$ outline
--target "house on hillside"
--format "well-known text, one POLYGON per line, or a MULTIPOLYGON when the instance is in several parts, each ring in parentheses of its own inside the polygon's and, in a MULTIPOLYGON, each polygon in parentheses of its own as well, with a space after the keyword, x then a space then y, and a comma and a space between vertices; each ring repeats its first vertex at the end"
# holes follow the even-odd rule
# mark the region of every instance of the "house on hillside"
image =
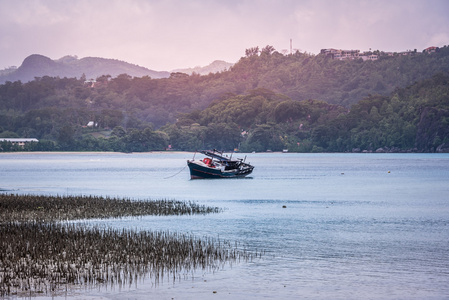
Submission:
POLYGON ((367 52, 361 53, 360 54, 360 50, 341 50, 330 48, 328 49, 322 49, 320 53, 330 57, 333 59, 340 60, 346 60, 363 59, 364 61, 368 60, 372 60, 373 61, 378 59, 378 55, 372 54, 371 52, 365 53, 367 52))
POLYGON ((84 85, 88 86, 89 87, 94 88, 96 84, 97 83, 95 79, 89 79, 84 81, 84 85))
POLYGON ((89 121, 87 124, 87 125, 81 127, 86 128, 91 128, 98 127, 98 123, 93 121, 89 121))
POLYGON ((0 142, 9 142, 13 144, 13 145, 17 145, 23 147, 27 144, 29 143, 36 142, 36 143, 40 141, 39 140, 35 138, 0 138, 0 142))
POLYGON ((409 50, 407 51, 399 52, 399 55, 402 56, 410 56, 414 54, 414 52, 409 50))
POLYGON ((368 55, 362 55, 358 57, 360 58, 364 61, 370 60, 373 61, 378 60, 378 55, 372 54, 368 55))
POLYGON ((359 56, 360 50, 341 50, 330 48, 328 49, 323 49, 319 52, 322 54, 332 57, 332 59, 343 60, 351 59, 355 59, 359 58, 359 56))
POLYGON ((430 46, 432 47, 429 47, 423 50, 424 53, 428 53, 428 54, 437 52, 439 48, 434 46, 430 46))
POLYGON ((340 50, 335 49, 331 48, 327 48, 329 49, 321 49, 320 54, 323 54, 327 56, 331 56, 333 58, 335 54, 339 52, 340 50))

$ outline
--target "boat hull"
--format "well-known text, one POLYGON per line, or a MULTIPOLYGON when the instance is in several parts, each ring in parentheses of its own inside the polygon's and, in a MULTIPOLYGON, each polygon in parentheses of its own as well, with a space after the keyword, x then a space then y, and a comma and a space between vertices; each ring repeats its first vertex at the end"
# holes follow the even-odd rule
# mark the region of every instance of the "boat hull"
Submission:
POLYGON ((219 168, 212 168, 200 165, 196 163, 191 161, 187 161, 190 171, 191 179, 206 179, 229 178, 239 178, 244 177, 252 173, 252 167, 250 168, 234 171, 236 172, 227 171, 223 171, 219 168))

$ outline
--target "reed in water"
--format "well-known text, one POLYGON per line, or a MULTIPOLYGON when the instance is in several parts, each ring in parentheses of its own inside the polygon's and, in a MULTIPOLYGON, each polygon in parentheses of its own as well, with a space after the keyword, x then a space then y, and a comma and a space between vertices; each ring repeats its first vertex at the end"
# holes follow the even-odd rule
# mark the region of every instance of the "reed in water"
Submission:
POLYGON ((214 207, 209 207, 191 202, 186 202, 171 200, 138 200, 114 198, 94 196, 46 196, 30 195, 0 194, 0 222, 15 221, 40 221, 71 220, 101 218, 120 218, 133 216, 156 215, 184 215, 218 213, 221 209, 214 207))
POLYGON ((65 290, 71 285, 96 286, 130 285, 148 277, 156 284, 165 278, 173 281, 186 276, 196 269, 209 270, 216 270, 228 263, 243 260, 247 261, 258 255, 231 243, 209 238, 200 239, 190 235, 174 233, 102 228, 95 226, 86 226, 81 223, 59 222, 58 220, 135 216, 147 214, 160 215, 201 214, 219 212, 220 209, 201 206, 191 203, 172 201, 147 201, 136 201, 95 197, 65 197, 0 195, 0 296, 43 293, 53 293, 65 290))

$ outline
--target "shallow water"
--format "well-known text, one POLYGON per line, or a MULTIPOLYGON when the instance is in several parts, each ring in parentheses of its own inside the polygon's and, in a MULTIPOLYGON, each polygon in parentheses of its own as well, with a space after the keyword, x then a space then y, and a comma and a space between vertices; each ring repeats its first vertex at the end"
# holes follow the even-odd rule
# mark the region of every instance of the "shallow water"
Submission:
POLYGON ((151 217, 92 221, 107 226, 148 230, 167 230, 193 234, 198 237, 213 237, 236 242, 250 250, 265 250, 263 258, 226 266, 218 272, 197 271, 174 283, 168 279, 156 286, 149 280, 121 288, 115 287, 79 290, 59 297, 76 299, 264 299, 449 299, 449 192, 449 154, 291 154, 277 153, 247 154, 247 160, 256 167, 250 178, 222 180, 190 180, 186 163, 195 154, 170 152, 136 154, 104 153, 22 153, 0 154, 0 190, 6 193, 96 195, 124 197, 139 199, 161 199, 192 200, 199 203, 224 208, 224 213, 203 216, 151 217))

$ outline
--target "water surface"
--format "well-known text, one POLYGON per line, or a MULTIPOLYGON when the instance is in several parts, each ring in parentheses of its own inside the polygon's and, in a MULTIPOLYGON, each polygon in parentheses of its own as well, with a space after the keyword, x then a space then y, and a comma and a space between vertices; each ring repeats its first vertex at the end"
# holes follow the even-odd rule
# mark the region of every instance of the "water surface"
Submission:
POLYGON ((236 242, 249 250, 262 249, 266 252, 261 259, 229 265, 215 273, 199 270, 174 283, 168 279, 157 286, 148 281, 124 288, 113 287, 78 291, 60 297, 77 299, 265 299, 449 299, 449 205, 449 154, 300 154, 270 153, 246 154, 247 160, 255 166, 252 177, 244 179, 212 180, 190 180, 185 160, 193 158, 193 153, 164 152, 136 154, 106 153, 14 153, 0 154, 0 189, 7 193, 65 195, 96 195, 142 199, 166 199, 189 200, 226 209, 222 213, 203 216, 149 217, 114 220, 97 220, 93 223, 111 227, 150 230, 166 230, 193 234, 198 237, 215 237, 236 242))

